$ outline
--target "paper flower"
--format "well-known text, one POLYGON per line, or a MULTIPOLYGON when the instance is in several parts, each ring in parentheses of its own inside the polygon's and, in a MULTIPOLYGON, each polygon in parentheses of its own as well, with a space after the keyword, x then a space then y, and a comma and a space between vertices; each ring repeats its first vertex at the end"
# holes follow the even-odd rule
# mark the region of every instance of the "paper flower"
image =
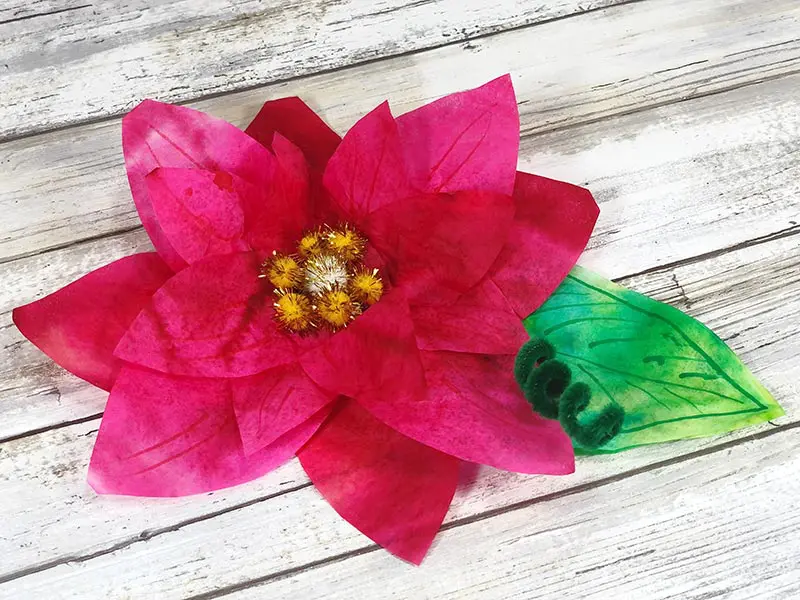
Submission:
POLYGON ((571 269, 590 235, 599 210, 587 190, 516 171, 520 121, 509 76, 474 90, 453 94, 395 119, 385 102, 359 120, 342 140, 296 97, 267 102, 247 131, 188 108, 145 101, 123 119, 123 147, 133 199, 157 253, 136 254, 109 264, 47 297, 14 311, 15 322, 23 334, 66 369, 111 393, 90 464, 89 482, 100 493, 164 496, 196 493, 238 484, 264 474, 296 453, 313 483, 341 515, 369 537, 404 559, 418 563, 426 552, 452 500, 463 460, 524 473, 564 474, 573 471, 573 446, 558 424, 534 414, 513 380, 514 355, 528 338, 521 321, 543 303, 571 269))

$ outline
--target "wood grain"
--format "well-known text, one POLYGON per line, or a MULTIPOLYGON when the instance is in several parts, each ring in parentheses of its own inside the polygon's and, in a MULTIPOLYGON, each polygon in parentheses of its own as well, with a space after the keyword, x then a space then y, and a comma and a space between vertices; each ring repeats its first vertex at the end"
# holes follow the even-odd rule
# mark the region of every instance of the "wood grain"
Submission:
POLYGON ((144 1, 8 0, 0 12, 0 281, 0 598, 340 598, 747 598, 791 598, 800 594, 797 431, 800 426, 800 151, 800 6, 795 0, 610 0, 535 2, 520 0, 290 0, 144 1), (654 446, 614 455, 578 459, 578 472, 570 477, 533 477, 484 469, 468 471, 432 552, 419 570, 390 557, 338 517, 310 485, 296 460, 244 486, 188 498, 142 499, 96 496, 84 480, 106 395, 62 371, 21 337, 10 321, 10 308, 37 298, 120 256, 151 248, 130 203, 119 146, 119 115, 144 96, 184 102, 243 126, 266 98, 300 94, 340 132, 388 96, 397 115, 445 93, 479 84, 506 71, 512 72, 520 103, 523 169, 590 186, 601 205, 601 219, 581 263, 700 318, 728 342, 785 407, 788 415, 772 423, 715 438, 654 446))
POLYGON ((527 2, 523 0, 498 0, 489 4, 480 0, 229 0, 179 1, 119 0, 92 3, 88 0, 55 8, 49 2, 37 9, 16 7, 0 12, 0 86, 5 104, 0 114, 0 139, 29 134, 82 121, 100 119, 128 110, 146 96, 178 102, 339 68, 356 63, 466 40, 474 37, 625 2, 617 0, 527 2))
MULTIPOLYGON (((499 515, 459 525, 441 534, 434 553, 416 570, 377 550, 253 586, 223 597, 237 600, 286 597, 339 599, 420 598, 544 599, 548 598, 585 599, 622 598, 702 600, 713 598, 788 599, 800 595, 800 512, 780 510, 795 504, 800 488, 796 475, 800 467, 800 436, 792 430, 663 466, 620 480, 612 478, 583 492, 560 495, 543 503, 534 499, 499 515), (457 564, 459 578, 442 576, 451 571, 457 564)), ((205 598, 224 596, 213 592, 205 598)))
MULTIPOLYGON (((752 0, 694 0, 659 0, 626 5, 495 35, 471 42, 468 49, 455 45, 204 101, 192 105, 240 125, 246 125, 266 98, 300 94, 341 132, 387 97, 398 114, 446 93, 475 86, 508 71, 512 73, 520 105, 523 135, 564 128, 745 85, 796 71, 800 62, 800 5, 793 0, 773 0, 754 12, 744 10, 752 0)), ((0 235, 0 262, 131 228, 139 224, 127 187, 121 152, 118 119, 0 144, 0 235)), ((784 120, 770 123, 782 140, 798 127, 784 112, 797 109, 794 105, 782 107, 784 120)), ((540 153, 557 140, 570 140, 572 132, 536 142, 535 147, 540 153)), ((755 101, 771 110, 767 100, 754 92, 740 101, 755 101)), ((563 178, 588 181, 584 174, 568 171, 563 178)), ((540 173, 545 165, 524 161, 524 165, 540 173)), ((703 122, 694 123, 699 132, 703 122)))
MULTIPOLYGON (((9 589, 45 593, 57 582, 66 582, 77 598, 86 585, 107 585, 102 594, 120 598, 124 589, 142 598, 157 592, 163 597, 179 597, 264 576, 367 547, 367 541, 337 516, 306 483, 301 467, 294 461, 264 479, 236 488, 190 499, 141 500, 95 496, 84 483, 85 471, 97 426, 96 420, 3 444, 5 457, 0 460, 0 495, 10 490, 15 502, 0 514, 12 529, 0 546, 0 552, 14 560, 0 575, 0 579, 15 577, 9 589), (36 531, 36 544, 29 544, 32 531, 36 531), (43 571, 22 575, 26 568, 43 571), (53 506, 59 506, 58 519, 53 516, 53 506), (5 520, 5 511, 16 516, 5 520)), ((782 427, 794 426, 800 406, 800 366, 794 358, 800 353, 800 266, 797 235, 761 243, 675 268, 662 269, 623 280, 623 284, 682 307, 716 329, 768 385, 789 415, 776 422, 782 427)), ((457 498, 447 519, 451 523, 629 472, 771 429, 768 424, 720 437, 643 448, 613 456, 581 458, 577 474, 566 478, 532 477, 486 469, 457 498)))

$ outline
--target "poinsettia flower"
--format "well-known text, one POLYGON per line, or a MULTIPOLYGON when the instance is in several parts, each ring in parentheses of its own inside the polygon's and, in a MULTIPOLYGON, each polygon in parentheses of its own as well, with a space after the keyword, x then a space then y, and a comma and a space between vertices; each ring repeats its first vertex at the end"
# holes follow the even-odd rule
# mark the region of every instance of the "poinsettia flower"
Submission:
POLYGON ((123 146, 132 196, 156 252, 129 256, 93 272, 48 297, 14 310, 14 320, 22 333, 67 370, 111 392, 90 463, 89 482, 100 493, 163 496, 199 493, 258 478, 296 453, 306 473, 336 511, 366 535, 400 557, 419 564, 440 526, 456 489, 460 467, 465 461, 523 473, 566 474, 575 468, 571 442, 557 424, 533 413, 512 378, 514 355, 527 338, 520 321, 543 302, 567 274, 587 242, 599 210, 585 189, 516 171, 520 117, 508 75, 476 89, 448 96, 395 119, 386 102, 359 120, 342 139, 296 97, 267 102, 247 131, 191 109, 146 100, 123 119, 123 146), (263 262, 275 253, 292 253, 305 232, 333 223, 345 223, 366 240, 365 264, 381 273, 385 292, 343 328, 300 335, 277 322, 272 284, 263 278, 263 262))

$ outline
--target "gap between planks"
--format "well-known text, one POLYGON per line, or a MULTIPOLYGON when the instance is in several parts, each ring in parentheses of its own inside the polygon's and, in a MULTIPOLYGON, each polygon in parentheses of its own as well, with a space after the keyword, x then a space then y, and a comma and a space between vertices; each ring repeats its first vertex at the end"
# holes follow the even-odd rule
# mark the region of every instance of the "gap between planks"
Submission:
POLYGON ((102 549, 86 554, 74 554, 7 574, 0 574, 0 585, 27 576, 48 570, 64 564, 81 563, 127 548, 136 543, 148 541, 164 534, 177 531, 184 527, 205 521, 286 495, 309 487, 313 484, 309 480, 308 482, 255 498, 214 511, 208 512, 193 518, 183 520, 169 526, 156 528, 152 530, 144 530, 134 537, 114 544, 102 549))
POLYGON ((82 9, 91 8, 92 4, 86 4, 77 6, 51 10, 46 12, 29 14, 0 21, 0 26, 41 17, 46 17, 82 9))

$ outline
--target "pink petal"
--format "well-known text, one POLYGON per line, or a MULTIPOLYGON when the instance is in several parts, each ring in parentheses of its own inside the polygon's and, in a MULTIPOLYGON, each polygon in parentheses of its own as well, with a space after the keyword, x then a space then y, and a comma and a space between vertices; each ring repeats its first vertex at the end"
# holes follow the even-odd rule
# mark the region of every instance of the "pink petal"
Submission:
POLYGON ((388 260, 388 270, 392 280, 397 285, 403 287, 407 297, 412 301, 454 300, 456 296, 467 291, 480 281, 494 263, 505 242, 513 219, 514 209, 511 197, 487 192, 466 191, 454 194, 420 195, 390 204, 374 212, 362 226, 372 243, 388 260))
POLYGON ((387 204, 410 195, 412 191, 408 182, 405 164, 395 121, 391 114, 388 103, 384 102, 357 122, 348 132, 329 161, 324 174, 324 184, 347 217, 356 222, 373 211, 387 204))
POLYGON ((353 401, 344 402, 298 454, 301 464, 316 487, 339 514, 365 535, 399 557, 416 564, 421 562, 440 527, 455 492, 459 474, 459 461, 399 434, 375 419, 353 401))
POLYGON ((482 356, 472 354, 424 351, 420 353, 423 362, 427 383, 427 395, 416 399, 398 398, 393 401, 371 397, 358 397, 359 402, 375 416, 399 432, 436 449, 464 460, 522 473, 566 474, 574 471, 574 456, 570 440, 556 421, 549 421, 537 415, 524 400, 513 378, 513 356, 482 356))
POLYGON ((120 361, 113 357, 113 350, 136 316, 149 301, 154 293, 172 276, 172 272, 155 252, 128 256, 92 272, 63 288, 33 303, 14 309, 12 319, 23 335, 64 368, 96 386, 110 390, 120 366, 120 361))
POLYGON ((245 454, 250 455, 270 444, 287 432, 304 422, 334 399, 335 395, 323 391, 310 381, 297 363, 277 367, 253 376, 231 380, 234 407, 245 454))
POLYGON ((273 148, 278 164, 270 181, 260 189, 261 194, 248 194, 242 197, 246 220, 246 238, 252 248, 264 254, 268 254, 277 249, 289 252, 293 251, 304 230, 310 226, 312 217, 309 199, 309 173, 305 159, 301 151, 287 139, 276 133, 273 139, 273 148))
POLYGON ((150 172, 159 167, 191 168, 227 171, 259 186, 268 184, 275 167, 275 160, 271 153, 255 140, 237 128, 223 121, 186 107, 169 105, 147 99, 124 117, 122 125, 123 150, 132 194, 143 224, 160 255, 176 271, 186 265, 170 242, 157 220, 148 192, 145 178, 150 172))
POLYGON ((268 148, 272 149, 274 133, 278 133, 288 139, 302 151, 312 168, 322 171, 342 139, 298 97, 288 97, 266 102, 245 132, 268 148))
POLYGON ((308 375, 320 386, 334 393, 356 398, 364 396, 378 397, 389 401, 400 398, 410 401, 424 389, 424 379, 407 302, 401 292, 393 290, 358 317, 345 329, 335 334, 300 357, 301 365, 308 375))
POLYGON ((323 410, 267 447, 249 456, 244 455, 231 399, 228 380, 180 378, 127 366, 122 369, 111 393, 95 445, 89 469, 89 484, 99 493, 144 496, 177 496, 210 491, 243 483, 263 475, 286 461, 311 437, 329 413, 323 410))
POLYGON ((459 298, 455 303, 448 305, 416 305, 411 307, 411 315, 415 328, 418 347, 424 350, 444 350, 482 354, 515 354, 529 338, 519 318, 497 287, 490 279, 487 279, 459 298))
POLYGON ((276 133, 274 140, 277 162, 273 175, 267 185, 256 186, 229 172, 193 169, 158 168, 146 177, 150 197, 160 224, 171 244, 186 262, 191 263, 210 255, 257 249, 265 256, 275 250, 292 250, 311 219, 309 203, 308 172, 303 154, 290 142, 276 133))
POLYGON ((516 217, 506 245, 492 269, 492 278, 505 295, 520 318, 525 318, 540 306, 558 286, 577 261, 588 241, 600 210, 588 190, 570 184, 520 172, 517 176, 514 194, 516 217))
POLYGON ((264 195, 259 189, 242 179, 223 171, 213 171, 194 169, 158 168, 146 177, 148 193, 158 220, 171 245, 187 263, 193 263, 207 256, 249 250, 249 246, 243 239, 245 222, 242 197, 250 195, 264 201, 264 195))
POLYGON ((258 277, 259 261, 254 252, 212 256, 191 265, 179 273, 160 289, 136 319, 115 350, 116 356, 126 361, 170 374, 203 377, 241 377, 261 372, 278 365, 294 361, 294 347, 288 334, 279 332, 273 320, 273 288, 258 277))
POLYGON ((510 195, 513 189, 519 146, 519 118, 516 100, 510 76, 506 75, 473 90, 452 94, 399 117, 397 124, 412 180, 416 189, 427 192, 452 192, 469 189, 489 191, 510 195))

